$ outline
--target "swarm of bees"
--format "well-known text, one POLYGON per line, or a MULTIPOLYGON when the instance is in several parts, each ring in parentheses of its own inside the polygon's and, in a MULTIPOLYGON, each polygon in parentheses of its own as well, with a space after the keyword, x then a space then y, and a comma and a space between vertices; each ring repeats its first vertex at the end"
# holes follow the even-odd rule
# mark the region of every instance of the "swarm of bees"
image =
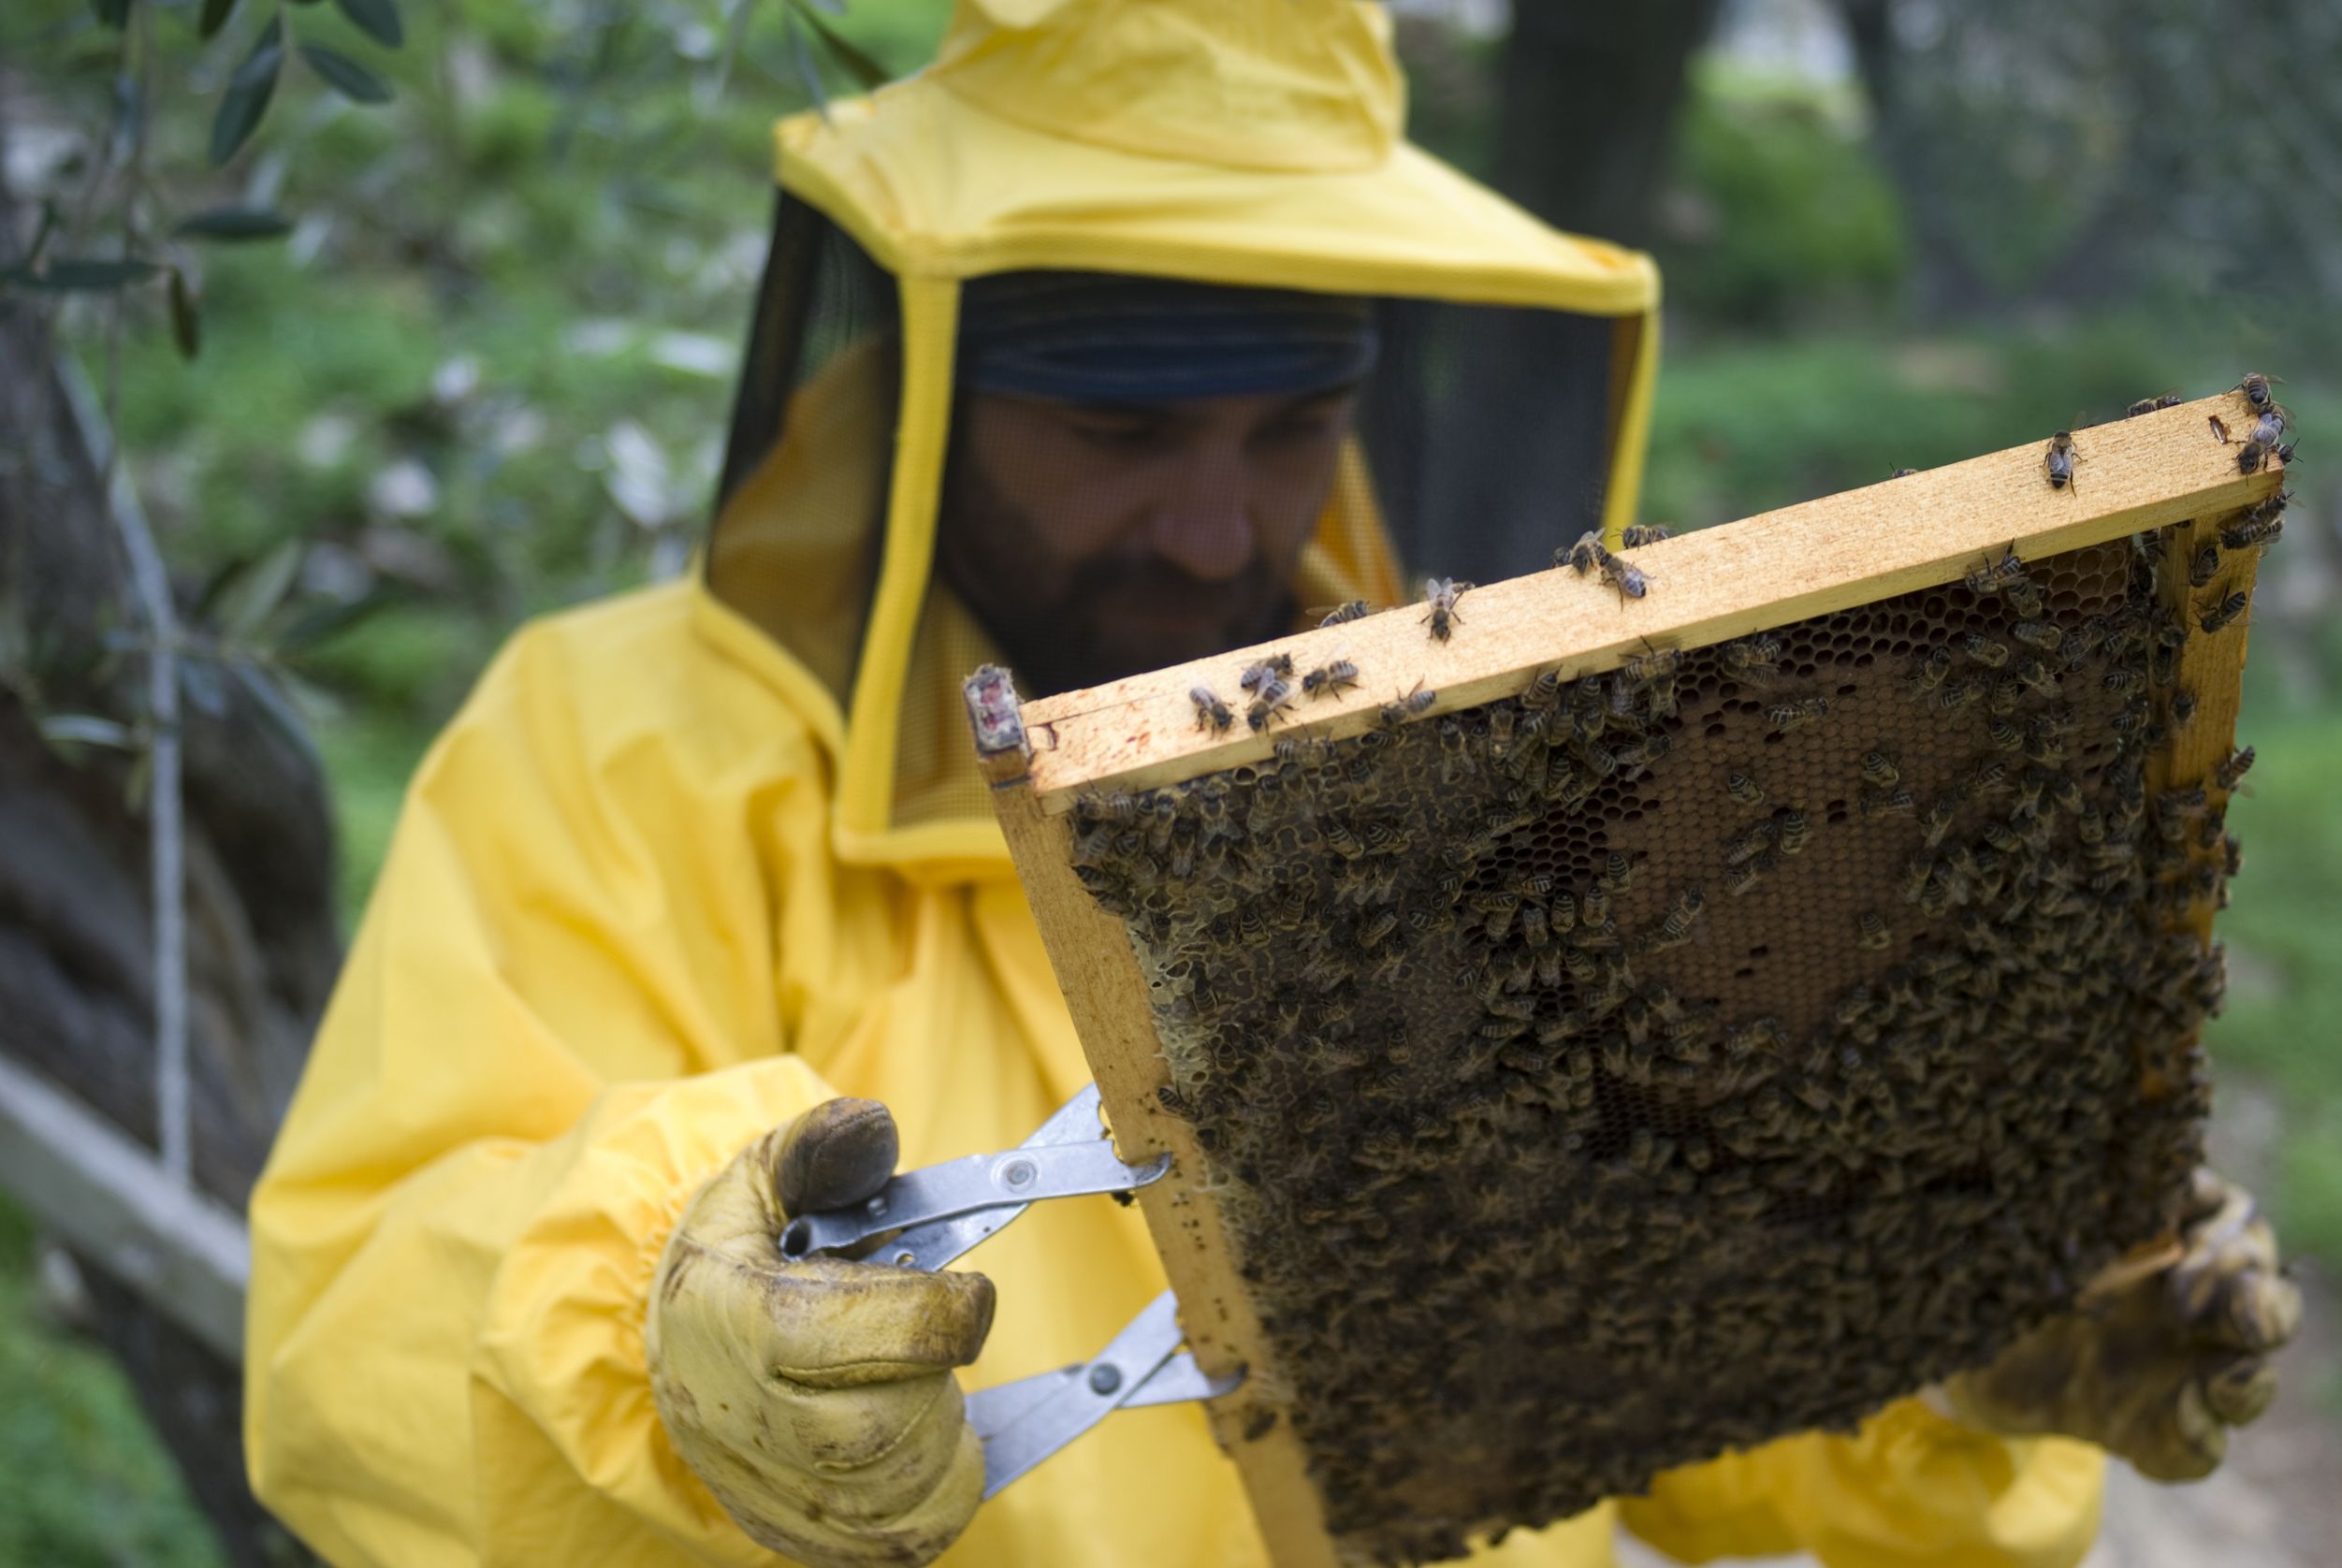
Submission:
MULTIPOLYGON (((2196 714, 2182 655, 2244 616, 2233 553, 2266 548, 2284 505, 2276 496, 2183 554, 2117 543, 2029 561, 2002 550, 1954 583, 1692 650, 1651 649, 1606 673, 1530 675, 1515 695, 1433 717, 1429 690, 1394 695, 1362 734, 1313 740, 1305 722, 1268 758, 1151 791, 1085 797, 1072 811, 1076 876, 1133 936, 1170 1077, 1161 1106, 1191 1125, 1289 1403, 1279 1395, 1346 1555, 1389 1563, 1455 1558, 1481 1532, 1561 1519, 1672 1466, 1809 1427, 1842 1430, 1907 1389, 1989 1358, 2127 1247, 2164 1227, 2198 1159, 2209 1088, 2195 1034, 2221 996, 2220 959, 2185 923, 2242 864, 2224 812, 2253 756, 2237 750, 2199 777, 2150 787, 2147 760, 2196 714)), ((1258 729, 1307 694, 1348 690, 1358 671, 1269 659, 1242 679, 1258 729)), ((1441 635, 1469 585, 1433 580, 1423 617, 1441 635)), ((1592 535, 1559 559, 1589 574, 1614 558, 1592 535)), ((1196 690, 1198 723, 1224 730, 1209 690, 1196 690)))

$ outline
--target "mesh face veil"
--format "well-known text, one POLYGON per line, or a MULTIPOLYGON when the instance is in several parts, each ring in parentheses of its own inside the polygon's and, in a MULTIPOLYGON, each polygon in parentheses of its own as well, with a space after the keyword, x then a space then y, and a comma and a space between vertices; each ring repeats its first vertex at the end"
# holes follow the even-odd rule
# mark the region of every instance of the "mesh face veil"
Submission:
POLYGON ((706 580, 712 597, 792 656, 842 736, 832 839, 843 860, 904 865, 997 858, 997 833, 966 757, 956 680, 981 661, 1005 661, 1036 690, 1081 686, 1280 632, 1335 603, 1411 598, 1392 546, 1439 571, 1491 570, 1443 547, 1435 518, 1471 514, 1523 561, 1593 524, 1620 528, 1634 510, 1655 346, 1656 276, 1646 257, 1554 233, 1397 138, 1398 84, 1380 12, 1342 0, 1299 0, 1269 22, 1215 0, 1176 7, 1207 48, 1165 51, 1146 7, 1097 0, 1001 6, 964 0, 934 68, 777 129, 780 202, 735 414, 706 580), (1533 406, 1506 407, 1465 385, 1477 344, 1526 336, 1550 348, 1551 384, 1533 406), (1535 472, 1534 502, 1499 505, 1488 475, 1535 472))

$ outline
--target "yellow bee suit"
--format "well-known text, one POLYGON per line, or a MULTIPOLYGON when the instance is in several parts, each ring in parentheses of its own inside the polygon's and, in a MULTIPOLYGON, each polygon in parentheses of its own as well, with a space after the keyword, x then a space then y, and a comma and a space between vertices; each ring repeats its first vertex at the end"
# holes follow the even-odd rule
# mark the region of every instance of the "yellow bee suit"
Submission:
MULTIPOLYGON (((998 0, 965 6, 933 71, 779 130, 781 184, 842 225, 901 282, 900 421, 890 432, 868 355, 847 356, 794 399, 811 408, 729 501, 704 576, 535 623, 506 646, 419 770, 367 916, 254 1204, 245 1439, 255 1489, 309 1544, 343 1566, 769 1564, 666 1445, 643 1365, 643 1305, 665 1236, 693 1188, 753 1138, 833 1094, 868 1096, 894 1108, 907 1168, 1016 1143, 1089 1078, 1033 923, 968 766, 956 683, 991 651, 970 618, 928 581, 959 276, 1031 266, 1114 268, 1243 283, 1545 305, 1619 318, 1609 521, 1629 515, 1651 367, 1656 277, 1642 257, 1555 235, 1397 140, 1397 85, 1379 13, 1331 0, 1172 4, 998 0), (819 517, 884 516, 866 616, 839 617, 828 602, 871 539, 822 538, 819 517), (823 461, 830 450, 886 451, 883 476, 823 461)), ((1806 1436, 1663 1477, 1651 1497, 1507 1540, 1480 1561, 1585 1568, 1607 1563, 1615 1517, 1684 1555, 1812 1548, 1832 1565, 2070 1565, 2095 1532, 2100 1456, 2080 1445, 1990 1439, 1903 1402, 1851 1438, 1806 1436)), ((987 1504, 942 1561, 959 1568, 1252 1568, 1264 1561, 1239 1482, 1192 1406, 1122 1413, 987 1504)), ((999 1318, 970 1388, 1059 1366, 1093 1352, 1164 1285, 1140 1217, 1099 1199, 1044 1204, 969 1259, 999 1284, 999 1318)), ((1404 597, 1354 454, 1334 485, 1296 589, 1300 603, 1404 597)))

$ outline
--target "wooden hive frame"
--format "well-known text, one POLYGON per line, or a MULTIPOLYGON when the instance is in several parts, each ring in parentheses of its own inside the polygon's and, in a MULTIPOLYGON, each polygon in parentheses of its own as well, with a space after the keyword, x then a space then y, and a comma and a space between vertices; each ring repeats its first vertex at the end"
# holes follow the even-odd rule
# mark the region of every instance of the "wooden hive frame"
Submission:
MULTIPOLYGON (((2191 587, 2189 562, 2218 535, 2218 520, 2279 490, 2281 467, 2247 474, 2208 419, 2248 429, 2252 415, 2240 394, 2228 395, 2075 431, 2075 483, 2058 489, 2045 480, 2043 445, 2030 443, 1649 545, 1634 554, 1653 586, 1637 601, 1561 568, 1476 588, 1463 597, 1453 638, 1433 642, 1418 605, 1007 709, 998 691, 971 705, 999 820, 1126 1159, 1172 1153, 1172 1175, 1140 1194, 1198 1360, 1215 1373, 1244 1365, 1258 1386, 1274 1380, 1273 1360, 1215 1199, 1191 1184, 1203 1161, 1190 1125, 1162 1111, 1156 1093, 1167 1082, 1145 980, 1124 922, 1101 908, 1072 873, 1071 807, 1082 798, 1168 785, 1268 758, 1277 740, 1346 738, 1374 726, 1380 706, 1419 686, 1436 693, 1426 717, 1518 694, 1537 673, 1558 668, 1564 680, 1609 670, 1650 649, 1690 649, 1946 583, 2008 550, 2031 560, 2155 530, 2173 529, 2158 577, 2160 597, 2189 618, 2251 586, 2258 550, 2225 550, 2211 582, 2191 587), (1202 684, 1234 700, 1229 673, 1274 647, 1303 668, 1346 658, 1362 672, 1359 689, 1301 706, 1271 733, 1200 729, 1189 689, 1202 684)), ((1215 1432, 1238 1464, 1273 1561, 1283 1568, 1323 1568, 1341 1561, 1289 1421, 1264 1431, 1243 1390, 1214 1406, 1215 1432)), ((2189 639, 2180 676, 2200 700, 2196 719, 2148 755, 2149 784, 2205 777, 2233 747, 2245 642, 2241 627, 2232 635, 2189 639)), ((2215 904, 2207 895, 2189 907, 2187 924, 2207 940, 2215 904)))

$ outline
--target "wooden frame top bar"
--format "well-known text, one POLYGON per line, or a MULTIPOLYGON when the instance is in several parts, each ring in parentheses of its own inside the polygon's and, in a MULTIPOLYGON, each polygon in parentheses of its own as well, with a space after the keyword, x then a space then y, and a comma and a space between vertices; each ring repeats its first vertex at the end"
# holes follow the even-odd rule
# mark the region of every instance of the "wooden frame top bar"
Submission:
POLYGON ((1472 590, 1461 599, 1450 641, 1432 640, 1419 603, 1108 684, 1024 704, 1031 783, 1044 813, 1063 812, 1084 791, 1145 789, 1268 757, 1287 724, 1255 734, 1244 726, 1238 674, 1272 651, 1290 654, 1299 672, 1344 659, 1358 666, 1359 689, 1327 700, 1297 696, 1287 716, 1316 738, 1336 738, 1367 729, 1380 706, 1421 685, 1437 692, 1431 713, 1472 705, 1515 691, 1533 670, 1554 665, 1553 647, 1574 650, 1558 661, 1564 679, 1610 668, 1649 648, 1704 646, 1757 630, 1955 580, 2010 547, 2028 559, 2255 503, 2283 485, 2281 465, 2247 475, 2209 422, 2217 414, 2232 431, 2250 428, 2252 416, 2240 392, 2074 430, 2074 483, 2053 489, 2044 472, 2045 440, 1691 533, 1633 552, 1652 584, 1647 598, 1628 601, 1596 578, 1556 568, 1472 590), (1188 689, 1211 687, 1240 717, 1226 734, 1200 730, 1188 689), (1536 626, 1536 637, 1475 634, 1476 608, 1495 627, 1536 626))

